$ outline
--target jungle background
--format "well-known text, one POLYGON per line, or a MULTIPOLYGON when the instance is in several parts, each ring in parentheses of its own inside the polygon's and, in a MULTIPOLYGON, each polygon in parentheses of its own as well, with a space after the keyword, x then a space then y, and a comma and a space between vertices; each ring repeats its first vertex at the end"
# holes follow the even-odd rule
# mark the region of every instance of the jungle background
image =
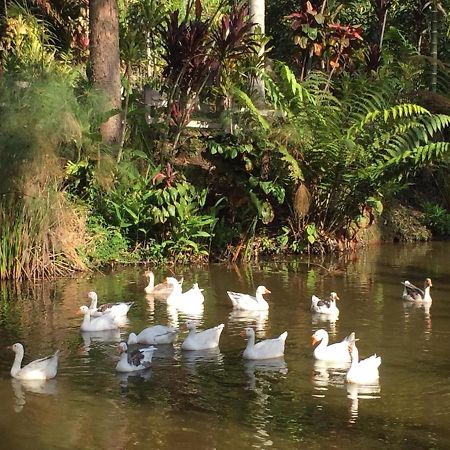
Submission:
POLYGON ((255 22, 246 2, 211 0, 164 1, 150 0, 42 0, 0 1, 0 277, 17 279, 56 276, 115 264, 138 263, 192 263, 226 259, 234 261, 295 254, 352 252, 365 241, 368 231, 378 229, 372 240, 418 241, 450 235, 449 123, 450 2, 405 0, 317 1, 265 0, 265 30, 255 22))

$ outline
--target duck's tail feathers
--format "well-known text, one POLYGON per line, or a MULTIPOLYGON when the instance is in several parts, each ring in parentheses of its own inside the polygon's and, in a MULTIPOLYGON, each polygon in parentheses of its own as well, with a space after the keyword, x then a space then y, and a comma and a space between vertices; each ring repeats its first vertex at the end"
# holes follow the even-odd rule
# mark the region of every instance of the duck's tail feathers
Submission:
POLYGON ((286 331, 280 335, 279 338, 281 340, 285 341, 288 335, 288 332, 286 331))

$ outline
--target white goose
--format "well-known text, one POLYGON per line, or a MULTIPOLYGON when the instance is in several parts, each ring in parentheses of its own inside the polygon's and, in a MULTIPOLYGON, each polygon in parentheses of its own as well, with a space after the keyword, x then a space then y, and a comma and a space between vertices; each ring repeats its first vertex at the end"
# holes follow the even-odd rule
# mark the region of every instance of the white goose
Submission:
POLYGON ((118 325, 114 317, 108 313, 104 313, 102 316, 92 317, 91 309, 84 305, 80 307, 80 312, 85 315, 81 325, 81 331, 87 331, 91 332, 96 331, 100 331, 117 329, 118 325))
POLYGON ((255 311, 268 310, 269 306, 268 302, 263 298, 263 294, 269 294, 272 292, 264 286, 258 286, 255 297, 248 294, 239 293, 228 291, 226 291, 233 305, 233 308, 241 310, 251 310, 255 311))
POLYGON ((315 359, 324 361, 341 362, 351 362, 351 358, 348 345, 355 340, 355 334, 352 333, 340 342, 328 345, 329 339, 328 332, 323 329, 318 329, 312 336, 312 346, 319 342, 319 345, 316 346, 313 353, 315 359))
POLYGON ((44 380, 54 378, 57 374, 57 370, 59 350, 54 353, 53 355, 33 361, 22 367, 21 366, 24 354, 24 346, 20 343, 16 343, 7 348, 11 350, 15 353, 15 358, 10 373, 13 378, 24 380, 44 380))
MULTIPOLYGON (((170 295, 174 287, 166 281, 155 285, 155 277, 153 271, 148 271, 144 274, 149 278, 149 282, 145 289, 146 294, 151 294, 155 296, 160 296, 162 297, 170 295)), ((178 282, 181 287, 184 279, 181 278, 179 282, 178 282)))
POLYGON ((375 354, 363 360, 359 361, 359 353, 355 341, 354 341, 349 344, 348 348, 351 355, 351 366, 347 373, 346 378, 347 382, 358 384, 374 384, 378 382, 379 378, 379 372, 378 368, 381 363, 381 358, 375 354))
POLYGON ((118 349, 121 354, 120 358, 116 366, 116 371, 121 372, 130 372, 134 371, 143 370, 149 368, 151 363, 153 354, 156 349, 157 348, 152 346, 150 347, 141 349, 129 350, 127 344, 124 342, 120 342, 118 349))
POLYGON ((171 277, 167 277, 166 282, 170 284, 173 289, 167 299, 167 305, 171 306, 175 306, 194 305, 202 305, 204 302, 203 289, 199 288, 198 283, 194 283, 191 289, 183 293, 182 288, 179 282, 175 278, 171 277))
POLYGON ((420 289, 412 284, 407 280, 401 283, 403 284, 404 288, 402 296, 403 300, 413 302, 420 302, 431 303, 432 299, 430 294, 430 290, 432 286, 432 282, 430 278, 426 278, 424 284, 424 290, 420 289))
POLYGON ((189 321, 185 323, 189 331, 188 335, 180 347, 184 350, 203 350, 210 349, 218 347, 219 343, 220 336, 224 327, 224 324, 221 324, 212 328, 202 331, 196 333, 196 323, 193 321, 189 321))
POLYGON ((253 328, 248 327, 240 334, 244 337, 248 338, 247 346, 243 354, 244 359, 250 359, 252 360, 277 358, 284 355, 285 342, 288 334, 286 331, 277 338, 264 340, 255 344, 255 332, 253 328))
POLYGON ((169 326, 157 325, 153 325, 155 326, 148 327, 141 331, 139 334, 131 333, 128 338, 128 345, 137 344, 144 344, 148 345, 161 344, 170 344, 175 340, 179 330, 173 327, 169 326))
POLYGON ((339 313, 339 310, 336 305, 336 301, 340 299, 339 298, 336 292, 331 292, 328 300, 321 300, 318 296, 313 295, 311 301, 311 312, 321 314, 338 317, 339 313))
POLYGON ((128 312, 133 304, 133 302, 108 303, 100 305, 97 304, 98 298, 97 294, 92 291, 88 293, 88 298, 92 300, 89 308, 91 312, 91 316, 95 317, 100 316, 105 313, 108 313, 115 317, 119 318, 127 315, 128 312))

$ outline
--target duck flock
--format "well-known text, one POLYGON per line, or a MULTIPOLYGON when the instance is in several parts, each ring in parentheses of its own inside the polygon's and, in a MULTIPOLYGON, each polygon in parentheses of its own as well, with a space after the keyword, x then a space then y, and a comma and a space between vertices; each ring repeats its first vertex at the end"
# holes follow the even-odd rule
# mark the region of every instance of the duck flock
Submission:
MULTIPOLYGON (((330 344, 327 330, 319 329, 312 335, 313 355, 316 362, 346 364, 347 370, 346 379, 349 384, 362 385, 370 385, 379 383, 379 367, 381 363, 381 357, 375 354, 360 361, 356 344, 358 340, 353 331, 340 342, 330 344)), ((127 342, 121 342, 118 347, 120 357, 115 369, 119 372, 129 372, 145 370, 151 366, 153 354, 159 344, 171 344, 178 338, 179 330, 175 327, 163 325, 154 325, 143 330, 139 333, 130 333, 127 342)), ((81 331, 91 332, 116 330, 126 323, 127 314, 133 304, 132 302, 98 304, 97 293, 89 292, 90 306, 82 305, 79 312, 84 316, 80 326, 81 331)), ((150 282, 145 289, 146 293, 166 300, 168 305, 178 308, 189 307, 203 307, 204 300, 203 291, 196 282, 187 292, 182 290, 183 279, 179 280, 173 277, 167 277, 163 283, 155 285, 153 272, 146 272, 150 282)), ((16 343, 9 347, 16 355, 10 372, 12 377, 23 380, 42 380, 54 378, 57 374, 59 350, 52 355, 34 361, 21 367, 25 347, 20 343, 16 343)), ((255 330, 251 327, 246 327, 240 335, 247 338, 247 345, 243 353, 243 358, 249 360, 266 360, 283 357, 288 334, 286 330, 276 338, 255 341, 255 330)), ((224 327, 224 323, 202 331, 197 331, 195 320, 189 320, 183 326, 189 331, 181 346, 182 351, 210 350, 219 347, 220 338, 224 327)), ((271 292, 264 286, 259 286, 254 297, 248 294, 226 291, 234 309, 238 311, 268 311, 269 303, 262 297, 271 292)), ((430 307, 432 301, 430 291, 432 285, 431 278, 426 278, 423 290, 406 281, 401 283, 404 287, 402 297, 405 301, 430 307)), ((327 299, 322 300, 313 294, 311 301, 311 314, 333 319, 339 317, 338 295, 333 291, 327 299)))

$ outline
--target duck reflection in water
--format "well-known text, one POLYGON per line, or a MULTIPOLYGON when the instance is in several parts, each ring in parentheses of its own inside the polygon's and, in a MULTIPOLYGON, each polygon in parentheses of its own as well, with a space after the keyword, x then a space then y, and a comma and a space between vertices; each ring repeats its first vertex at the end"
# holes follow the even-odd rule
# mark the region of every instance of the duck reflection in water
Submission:
POLYGON ((212 363, 217 367, 214 368, 223 367, 223 356, 220 351, 219 347, 215 347, 215 348, 203 350, 197 350, 183 351, 181 361, 183 365, 191 375, 198 375, 198 369, 203 366, 207 366, 210 370, 212 363))
POLYGON ((196 320, 200 324, 203 317, 204 309, 204 305, 203 304, 199 305, 184 305, 183 307, 167 305, 168 325, 180 329, 180 323, 183 323, 188 320, 196 320))
POLYGON ((279 358, 268 359, 262 360, 244 360, 244 366, 245 372, 248 377, 248 390, 256 390, 256 385, 257 379, 270 376, 286 375, 288 371, 287 363, 285 361, 283 356, 279 358), (261 377, 257 377, 258 374, 261 377))
POLYGON ((234 309, 229 315, 229 323, 235 325, 241 329, 244 324, 245 328, 252 325, 261 337, 265 337, 266 333, 265 332, 267 328, 269 314, 268 310, 261 311, 241 310, 234 309))
POLYGON ((57 379, 45 380, 22 380, 11 378, 11 383, 15 399, 14 410, 17 413, 21 412, 24 407, 26 403, 26 394, 33 394, 46 396, 49 395, 55 396, 58 394, 57 385, 57 379))
POLYGON ((361 385, 353 383, 347 383, 347 396, 350 400, 349 409, 349 417, 348 424, 354 424, 357 422, 359 410, 359 399, 377 399, 381 398, 381 388, 379 383, 368 385, 361 385))
POLYGON ((120 342, 120 329, 112 329, 114 330, 97 331, 93 331, 89 332, 85 331, 81 332, 81 336, 83 340, 83 344, 80 350, 80 354, 86 354, 90 351, 91 347, 97 343, 116 343, 120 342))
POLYGON ((312 314, 311 317, 311 322, 314 328, 323 326, 323 324, 327 324, 328 332, 331 337, 335 337, 338 331, 337 323, 339 319, 338 317, 329 316, 321 314, 312 314))
POLYGON ((322 395, 314 394, 314 396, 324 397, 323 392, 328 390, 328 386, 344 387, 346 374, 350 366, 350 362, 340 362, 332 361, 314 360, 313 375, 312 380, 316 391, 322 392, 322 395))
POLYGON ((148 369, 144 370, 131 372, 115 372, 119 382, 121 389, 125 389, 129 387, 129 384, 136 384, 143 381, 147 381, 151 379, 152 375, 152 369, 148 369))
POLYGON ((432 320, 430 312, 431 307, 431 303, 423 302, 409 302, 403 301, 403 307, 405 323, 405 330, 406 327, 414 316, 423 312, 424 318, 424 330, 426 337, 430 337, 432 330, 432 320))

